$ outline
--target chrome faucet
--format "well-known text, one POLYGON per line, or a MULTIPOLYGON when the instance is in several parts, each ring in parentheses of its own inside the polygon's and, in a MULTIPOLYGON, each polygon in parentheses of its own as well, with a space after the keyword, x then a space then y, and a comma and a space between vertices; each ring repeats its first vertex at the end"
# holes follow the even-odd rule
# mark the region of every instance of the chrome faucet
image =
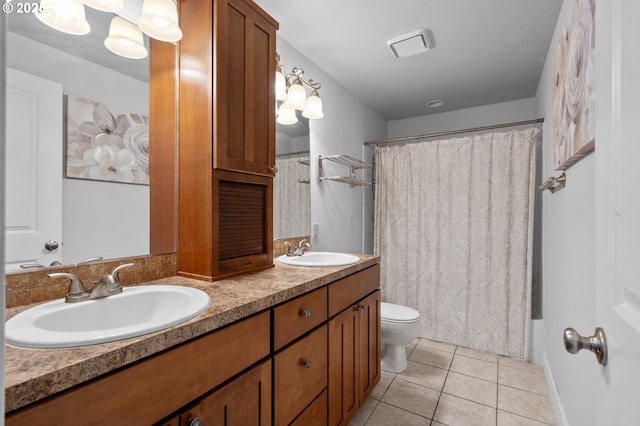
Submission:
MULTIPOLYGON (((115 284, 115 278, 110 274, 105 274, 100 280, 94 283, 94 286, 89 296, 88 300, 93 300, 107 297, 116 293, 111 293, 110 288, 112 286, 115 284)), ((120 288, 120 293, 122 290, 120 288)))
POLYGON ((89 300, 107 297, 115 294, 122 293, 122 286, 120 282, 119 274, 122 269, 134 266, 134 263, 130 263, 126 264, 120 265, 109 274, 105 274, 99 281, 95 282, 94 287, 89 296, 89 300))
POLYGON ((47 275, 51 278, 65 277, 71 279, 71 281, 68 293, 65 298, 65 303, 74 303, 89 300, 89 293, 85 291, 84 287, 81 280, 75 275, 70 273, 52 273, 47 275))
POLYGON ((300 256, 301 256, 304 254, 304 250, 306 249, 310 249, 311 247, 311 245, 304 239, 303 239, 299 242, 298 247, 295 252, 295 255, 300 256))
POLYGON ((290 257, 295 256, 301 256, 304 254, 304 250, 309 248, 310 250, 311 246, 307 241, 306 243, 306 239, 302 239, 299 243, 297 248, 294 249, 294 247, 291 243, 287 242, 282 243, 289 248, 288 249, 287 253, 285 254, 290 257))
POLYGON ((71 279, 69 291, 65 298, 65 303, 73 303, 102 298, 123 292, 119 277, 119 274, 122 269, 134 266, 134 262, 118 266, 109 274, 105 274, 99 281, 95 282, 94 286, 90 293, 85 290, 81 280, 76 275, 69 273, 57 273, 47 274, 51 278, 65 277, 71 279))
MULTIPOLYGON (((110 274, 106 274, 111 276, 112 280, 108 280, 108 286, 110 293, 110 295, 117 294, 122 292, 122 286, 120 280, 119 274, 121 270, 127 268, 132 267, 136 264, 132 263, 128 263, 126 264, 120 265, 113 270, 110 274)), ((102 278, 105 279, 106 275, 102 278)))

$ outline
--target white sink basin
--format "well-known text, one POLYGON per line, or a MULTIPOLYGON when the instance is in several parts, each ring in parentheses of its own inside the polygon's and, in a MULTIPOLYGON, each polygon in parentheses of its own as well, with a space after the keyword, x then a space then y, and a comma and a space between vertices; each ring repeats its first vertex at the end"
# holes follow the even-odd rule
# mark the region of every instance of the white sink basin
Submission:
POLYGON ((205 292, 192 288, 175 286, 156 285, 124 288, 122 293, 100 299, 76 303, 65 303, 63 298, 31 308, 16 315, 8 320, 5 325, 6 342, 18 346, 33 348, 58 348, 84 346, 115 341, 138 336, 171 327, 194 317, 206 310, 210 303, 210 298, 205 292))
POLYGON ((350 254, 330 252, 315 252, 306 252, 300 256, 291 256, 283 255, 278 257, 277 260, 281 263, 294 266, 317 266, 315 267, 324 266, 342 266, 356 263, 360 260, 357 256, 350 254))

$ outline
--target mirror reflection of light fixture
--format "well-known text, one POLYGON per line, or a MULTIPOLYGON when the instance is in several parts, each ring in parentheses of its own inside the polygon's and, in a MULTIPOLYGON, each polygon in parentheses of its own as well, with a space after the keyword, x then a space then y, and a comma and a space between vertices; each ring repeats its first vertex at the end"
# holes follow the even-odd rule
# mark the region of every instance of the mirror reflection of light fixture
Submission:
MULTIPOLYGON (((176 42, 182 38, 182 32, 178 24, 178 16, 176 0, 144 0, 142 7, 142 14, 138 21, 137 25, 117 15, 111 22, 109 34, 104 43, 111 52, 127 58, 138 59, 146 57, 148 53, 144 44, 141 30, 150 37, 164 42, 176 42)), ((124 4, 123 0, 40 0, 40 12, 34 13, 37 19, 50 27, 62 32, 75 35, 83 35, 89 33, 91 29, 90 25, 85 16, 85 5, 97 10, 108 12, 115 12, 123 8, 124 4)))
POLYGON ((109 30, 109 35, 104 42, 105 46, 112 52, 121 56, 133 59, 140 59, 147 56, 147 51, 144 45, 143 36, 141 32, 136 25, 116 15, 111 22, 109 30))
POLYGON ((281 124, 288 125, 297 123, 298 119, 296 115, 295 109, 285 103, 282 104, 278 110, 277 122, 281 124))
POLYGON ((106 12, 116 12, 121 10, 124 6, 123 0, 81 0, 84 4, 94 9, 106 12))
POLYGON ((40 13, 35 13, 36 18, 50 27, 62 32, 75 35, 82 35, 90 33, 90 26, 85 17, 84 4, 77 0, 40 0, 40 13))
POLYGON ((295 110, 302 110, 302 115, 307 118, 312 119, 319 119, 324 117, 322 109, 322 102, 317 91, 321 88, 321 83, 315 83, 311 78, 308 82, 301 78, 305 70, 294 67, 290 73, 285 75, 284 70, 280 62, 280 57, 277 53, 276 60, 277 64, 276 79, 276 100, 284 102, 280 106, 277 112, 277 122, 281 124, 293 124, 298 121, 295 115, 295 110), (313 90, 308 98, 306 94, 305 85, 313 90))
POLYGON ((144 0, 142 10, 142 14, 137 23, 141 30, 150 37, 159 40, 167 42, 178 42, 182 37, 182 32, 179 26, 178 19, 177 6, 174 0, 144 0))

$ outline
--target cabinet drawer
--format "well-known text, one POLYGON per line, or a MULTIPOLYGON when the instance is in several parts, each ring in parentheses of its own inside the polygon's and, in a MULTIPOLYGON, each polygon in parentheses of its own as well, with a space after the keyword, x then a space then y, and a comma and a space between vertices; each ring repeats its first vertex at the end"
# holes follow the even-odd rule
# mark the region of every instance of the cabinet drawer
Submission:
POLYGON ((327 426, 327 402, 328 404, 327 389, 309 406, 303 412, 295 421, 290 424, 290 426, 327 426))
POLYGON ((274 356, 274 424, 279 425, 289 424, 308 404, 327 387, 327 325, 325 324, 274 356))
POLYGON ((375 265, 357 273, 344 278, 333 283, 328 286, 329 317, 333 316, 345 309, 360 299, 366 296, 378 288, 380 283, 380 264, 375 265))
POLYGON ((327 289, 324 287, 289 301, 273 309, 274 341, 274 350, 278 350, 290 342, 323 322, 327 319, 327 289))

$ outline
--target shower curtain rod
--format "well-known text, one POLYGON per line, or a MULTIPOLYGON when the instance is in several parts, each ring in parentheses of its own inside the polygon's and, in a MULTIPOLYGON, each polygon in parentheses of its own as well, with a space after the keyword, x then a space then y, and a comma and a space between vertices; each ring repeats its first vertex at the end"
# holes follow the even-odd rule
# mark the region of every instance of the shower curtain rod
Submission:
POLYGON ((496 129, 500 128, 539 123, 545 122, 543 117, 538 119, 507 123, 495 125, 450 131, 427 134, 405 137, 384 140, 374 141, 365 141, 363 145, 382 145, 392 143, 402 142, 428 138, 441 136, 454 135, 461 133, 465 133, 488 130, 496 129))

